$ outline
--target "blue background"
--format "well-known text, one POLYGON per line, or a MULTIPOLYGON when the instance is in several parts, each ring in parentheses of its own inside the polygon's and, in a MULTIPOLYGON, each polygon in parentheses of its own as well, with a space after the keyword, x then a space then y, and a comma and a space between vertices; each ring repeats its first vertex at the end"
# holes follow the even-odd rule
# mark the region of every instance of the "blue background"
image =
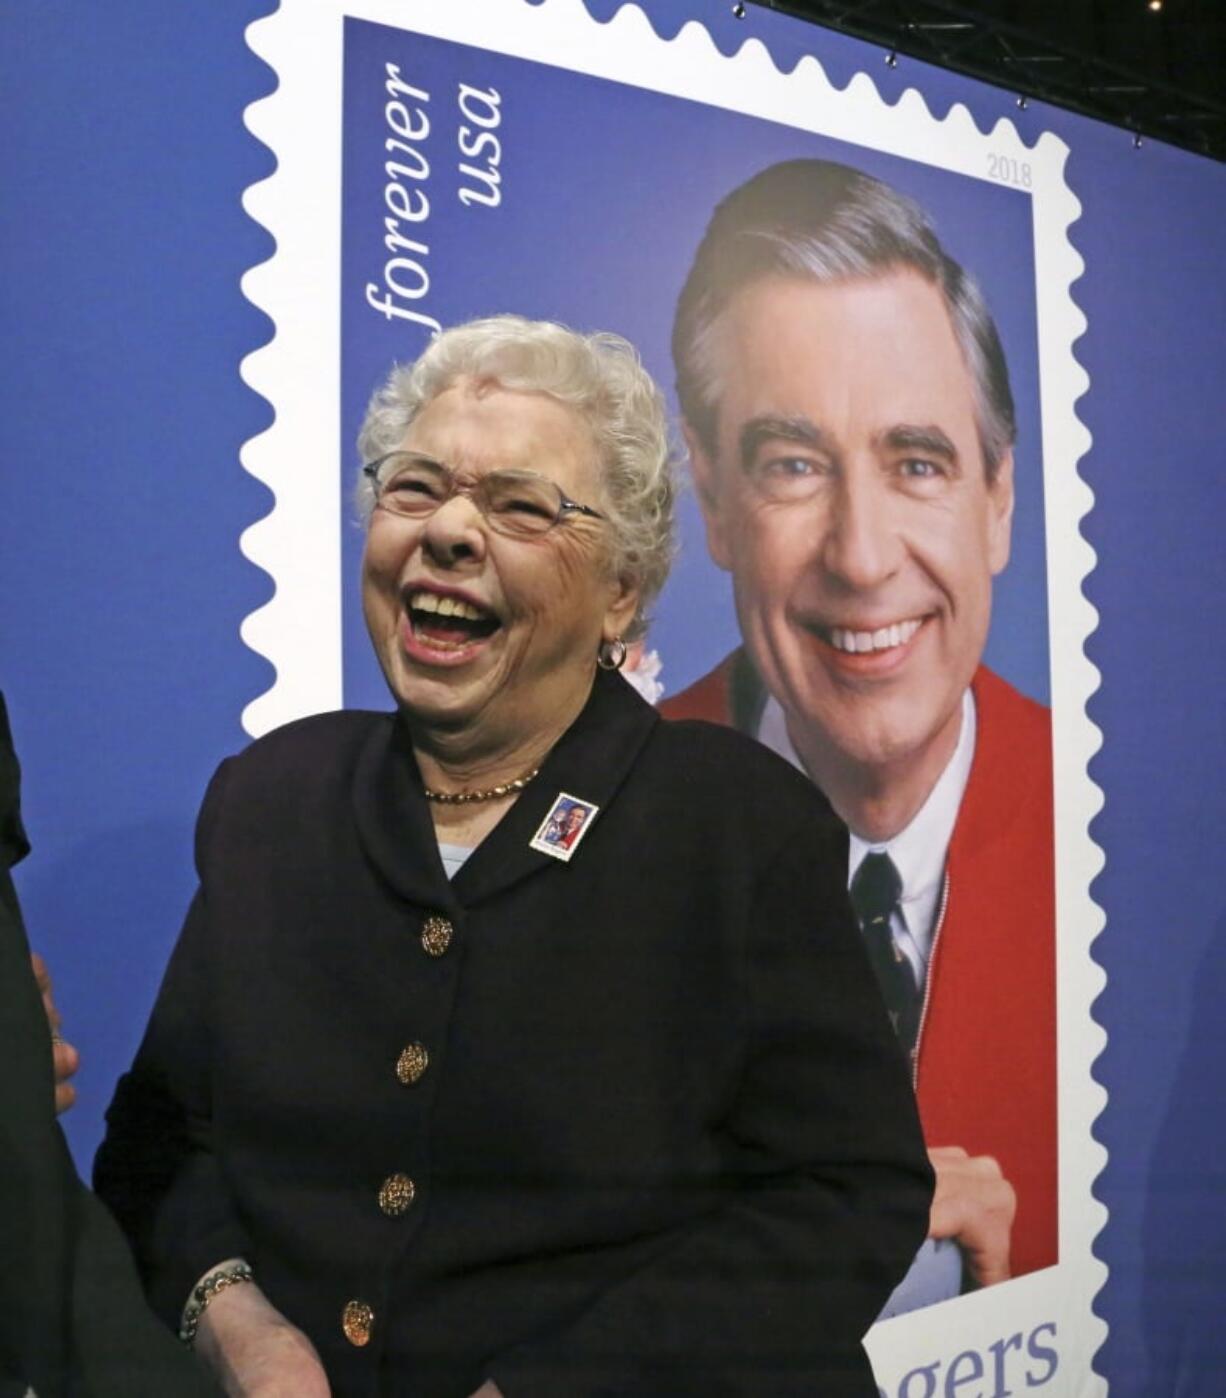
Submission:
MULTIPOLYGON (((241 110, 275 81, 243 44, 244 23, 272 7, 263 0, 230 0, 225 6, 168 6, 156 0, 45 0, 0 11, 0 189, 0 314, 7 336, 0 419, 0 675, 26 770, 26 816, 36 851, 17 874, 33 936, 52 961, 71 1038, 86 1050, 79 1105, 65 1123, 80 1160, 89 1161, 115 1077, 130 1058, 191 888, 190 827, 203 784, 219 757, 243 744, 239 712, 272 681, 268 665, 241 646, 237 627, 271 586, 237 551, 239 531, 268 507, 267 493, 239 469, 238 446, 268 422, 269 407, 240 384, 236 365, 270 330, 238 290, 241 272, 270 253, 270 239, 241 213, 241 190, 270 169, 272 157, 242 129, 241 110)), ((1096 1069, 1111 1098, 1097 1129, 1111 1156, 1098 1188, 1112 1215, 1098 1246, 1112 1273, 1097 1303, 1112 1332, 1096 1363, 1118 1395, 1226 1393, 1226 1340, 1219 1307, 1226 1280, 1226 1134, 1220 1082, 1226 1051, 1226 916, 1217 833, 1226 823, 1223 650, 1215 600, 1226 579, 1220 536, 1226 488, 1222 382, 1226 381, 1226 168, 1035 103, 1019 113, 1011 95, 906 60, 888 70, 881 51, 752 7, 739 23, 724 0, 651 0, 644 6, 664 35, 699 16, 727 52, 755 33, 784 68, 813 51, 839 86, 865 68, 889 100, 917 85, 938 115, 962 101, 985 130, 1005 116, 1029 139, 1052 129, 1071 146, 1067 177, 1085 209, 1071 234, 1088 267, 1074 290, 1089 327, 1076 349, 1093 385, 1079 409, 1095 440, 1081 468, 1098 501, 1084 528, 1100 557, 1087 589, 1102 618, 1088 649, 1104 680, 1090 707, 1105 742, 1091 769, 1106 798, 1093 830, 1108 860, 1094 891, 1109 920, 1096 949, 1110 979, 1096 1009, 1109 1041, 1096 1069)), ((692 186, 687 165, 664 217, 709 208, 710 185, 692 186)), ((729 150, 706 170, 729 187, 753 159, 729 150)), ((577 231, 569 251, 596 264, 607 250, 577 231)), ((669 238, 681 258, 688 238, 678 221, 669 238)), ((588 0, 606 18, 616 0, 588 0)))

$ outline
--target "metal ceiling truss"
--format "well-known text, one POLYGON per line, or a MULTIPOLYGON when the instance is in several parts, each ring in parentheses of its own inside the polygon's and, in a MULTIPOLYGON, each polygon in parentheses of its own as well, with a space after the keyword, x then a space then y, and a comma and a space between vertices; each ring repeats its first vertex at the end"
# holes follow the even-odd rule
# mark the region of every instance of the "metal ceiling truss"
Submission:
POLYGON ((903 54, 989 82, 1016 94, 1021 107, 1032 97, 1116 125, 1131 133, 1139 145, 1141 136, 1149 136, 1218 160, 1226 160, 1226 104, 1164 84, 1081 51, 1061 46, 1028 29, 973 13, 945 0, 751 0, 754 5, 832 28, 885 47, 888 56, 903 54))

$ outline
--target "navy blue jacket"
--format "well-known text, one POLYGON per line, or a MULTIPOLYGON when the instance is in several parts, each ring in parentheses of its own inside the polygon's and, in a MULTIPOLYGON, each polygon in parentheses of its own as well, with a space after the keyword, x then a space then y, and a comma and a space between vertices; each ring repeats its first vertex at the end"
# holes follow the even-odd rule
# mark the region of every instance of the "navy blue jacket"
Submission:
POLYGON ((490 1376, 509 1398, 755 1398, 876 1393, 860 1340, 925 1235, 931 1180, 907 1075, 867 965, 845 892, 846 832, 810 783, 747 738, 703 723, 664 723, 619 677, 599 674, 590 701, 521 798, 448 883, 403 718, 354 711, 308 719, 273 733, 218 769, 197 828, 200 886, 139 1053, 113 1104, 95 1179, 135 1240, 157 1306, 172 1319, 200 1272, 231 1254, 247 1257, 272 1301, 315 1340, 338 1395, 464 1398, 490 1376), (529 847, 560 791, 600 807, 569 864, 529 847), (429 1062, 415 1083, 396 1070, 410 1044, 425 1048, 429 1062))

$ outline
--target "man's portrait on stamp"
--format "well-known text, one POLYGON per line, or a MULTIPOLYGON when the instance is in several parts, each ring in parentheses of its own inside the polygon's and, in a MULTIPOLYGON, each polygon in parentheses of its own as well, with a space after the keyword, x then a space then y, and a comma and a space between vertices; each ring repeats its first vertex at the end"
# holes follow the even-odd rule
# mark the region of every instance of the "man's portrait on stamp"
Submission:
POLYGON ((665 714, 731 724, 759 738, 813 778, 851 829, 850 888, 899 1037, 910 1057, 938 1188, 929 1243, 887 1313, 894 1314, 1051 1265, 1057 1260, 1054 926, 1050 727, 1047 711, 982 664, 994 581, 1008 563, 1012 537, 1016 419, 1006 354, 985 297, 970 273, 946 253, 920 205, 848 165, 796 159, 763 169, 719 204, 680 295, 672 339, 680 410, 710 555, 732 577, 742 645, 679 696, 664 701, 665 714))
POLYGON ((598 812, 598 806, 561 791, 531 842, 532 848, 565 861, 571 858, 580 840, 584 836, 598 812))

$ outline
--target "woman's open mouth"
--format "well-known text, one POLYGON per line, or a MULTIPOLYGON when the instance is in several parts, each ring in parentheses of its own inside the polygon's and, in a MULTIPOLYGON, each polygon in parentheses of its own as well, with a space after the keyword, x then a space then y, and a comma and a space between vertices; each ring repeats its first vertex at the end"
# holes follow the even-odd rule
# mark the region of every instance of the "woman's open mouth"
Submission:
POLYGON ((408 595, 406 611, 412 638, 421 645, 442 652, 462 652, 493 635, 502 624, 494 613, 468 600, 419 588, 408 595))

